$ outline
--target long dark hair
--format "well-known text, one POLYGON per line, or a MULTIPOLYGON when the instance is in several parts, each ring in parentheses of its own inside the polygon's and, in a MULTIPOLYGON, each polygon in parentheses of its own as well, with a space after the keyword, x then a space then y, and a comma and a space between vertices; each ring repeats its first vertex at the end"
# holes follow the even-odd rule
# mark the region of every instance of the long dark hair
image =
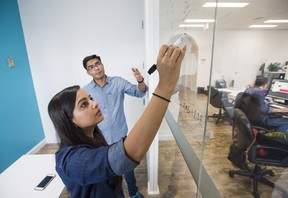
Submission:
MULTIPOLYGON (((70 146, 82 144, 87 144, 93 147, 97 148, 108 145, 103 136, 98 126, 95 127, 94 132, 94 138, 89 137, 83 133, 81 128, 76 126, 72 121, 73 115, 73 111, 75 107, 76 98, 77 92, 80 88, 80 86, 76 85, 67 88, 56 94, 51 100, 48 105, 48 112, 57 133, 60 139, 60 146, 59 151, 63 146, 68 145, 70 146)), ((114 178, 116 182, 116 193, 117 195, 122 186, 122 176, 116 176, 114 178)))
POLYGON ((103 146, 108 146, 99 128, 96 125, 94 132, 94 139, 87 136, 83 133, 81 128, 77 127, 72 121, 73 115, 73 111, 75 107, 75 104, 77 92, 80 88, 77 84, 76 86, 69 87, 63 90, 54 96, 51 100, 48 106, 48 111, 49 115, 60 138, 60 149, 65 145, 70 145, 87 144, 93 146, 97 148, 103 146))

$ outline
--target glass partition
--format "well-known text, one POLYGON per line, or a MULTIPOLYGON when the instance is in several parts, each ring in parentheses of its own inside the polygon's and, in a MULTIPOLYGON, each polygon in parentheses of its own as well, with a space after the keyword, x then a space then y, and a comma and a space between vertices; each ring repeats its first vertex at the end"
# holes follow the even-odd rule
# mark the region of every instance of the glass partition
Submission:
MULTIPOLYGON (((250 153, 246 161, 248 166, 243 167, 232 160, 227 158, 231 149, 244 149, 241 138, 248 139, 243 133, 236 108, 242 111, 251 125, 255 125, 255 114, 257 107, 251 105, 247 108, 253 113, 251 118, 236 102, 236 98, 243 99, 237 94, 245 92, 248 88, 256 86, 263 94, 264 100, 266 87, 255 83, 256 79, 268 79, 268 85, 274 78, 287 79, 286 73, 288 65, 288 37, 288 12, 284 11, 288 6, 288 2, 281 0, 271 1, 267 0, 227 1, 234 7, 222 7, 222 3, 213 7, 219 1, 210 1, 212 8, 201 0, 174 0, 169 1, 160 0, 160 43, 174 43, 184 32, 186 36, 185 43, 188 49, 183 62, 179 80, 166 115, 166 119, 188 168, 189 168, 195 184, 190 186, 195 189, 196 197, 249 197, 261 195, 261 197, 282 197, 281 189, 288 189, 288 175, 287 162, 282 162, 288 159, 288 154, 285 150, 281 155, 274 151, 272 159, 268 154, 269 150, 255 150, 254 156, 250 153), (267 178, 283 188, 278 189, 262 184, 258 185, 259 194, 253 190, 253 178, 237 175, 235 171, 241 171, 248 175, 249 170, 253 170, 256 163, 255 158, 258 163, 263 163, 265 168, 273 170, 273 174, 268 172, 267 178), (270 71, 275 62, 278 67, 274 71, 270 71), (266 161, 277 159, 279 163, 269 163, 266 161), (236 2, 240 3, 240 7, 236 7, 236 2), (268 21, 279 19, 286 21, 268 21)), ((283 101, 283 106, 287 105, 286 101, 273 99, 274 104, 283 101)), ((287 119, 288 113, 275 116, 287 119)), ((267 97, 265 102, 269 106, 267 97)))

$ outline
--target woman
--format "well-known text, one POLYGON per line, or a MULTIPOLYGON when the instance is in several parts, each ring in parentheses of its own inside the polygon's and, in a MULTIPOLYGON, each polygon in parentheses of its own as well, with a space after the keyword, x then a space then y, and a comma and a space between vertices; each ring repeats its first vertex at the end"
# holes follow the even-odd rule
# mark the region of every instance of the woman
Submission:
POLYGON ((89 197, 109 198, 110 197, 124 197, 122 186, 122 179, 121 175, 127 171, 135 168, 145 155, 155 136, 163 118, 169 103, 172 94, 179 77, 180 70, 180 66, 186 51, 186 46, 181 49, 176 46, 170 45, 162 45, 159 51, 157 61, 157 67, 159 74, 159 82, 148 105, 140 118, 132 129, 127 137, 122 139, 114 144, 108 146, 100 131, 96 125, 103 120, 103 117, 97 103, 83 90, 78 86, 69 87, 60 92, 53 97, 48 106, 49 115, 60 138, 60 148, 56 155, 56 170, 64 183, 72 198, 89 197))

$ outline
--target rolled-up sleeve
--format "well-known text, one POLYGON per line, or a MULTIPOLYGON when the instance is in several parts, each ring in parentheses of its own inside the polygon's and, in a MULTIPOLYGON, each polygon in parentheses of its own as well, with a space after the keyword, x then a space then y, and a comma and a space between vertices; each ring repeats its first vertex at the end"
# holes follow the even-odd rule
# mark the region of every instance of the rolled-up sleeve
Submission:
POLYGON ((260 93, 258 93, 254 95, 258 98, 258 99, 261 111, 266 114, 269 113, 271 113, 272 112, 272 108, 270 107, 269 106, 265 101, 265 96, 260 93))
POLYGON ((149 90, 149 88, 146 84, 145 89, 145 91, 143 92, 139 89, 138 85, 135 85, 126 80, 122 78, 118 78, 120 84, 120 80, 123 87, 124 92, 129 95, 132 96, 140 98, 143 98, 148 90, 149 90))
POLYGON ((108 151, 108 159, 110 166, 114 172, 115 174, 120 175, 124 174, 126 172, 135 168, 140 164, 130 159, 126 154, 124 148, 124 139, 121 139, 121 140, 110 146, 109 150, 108 151))

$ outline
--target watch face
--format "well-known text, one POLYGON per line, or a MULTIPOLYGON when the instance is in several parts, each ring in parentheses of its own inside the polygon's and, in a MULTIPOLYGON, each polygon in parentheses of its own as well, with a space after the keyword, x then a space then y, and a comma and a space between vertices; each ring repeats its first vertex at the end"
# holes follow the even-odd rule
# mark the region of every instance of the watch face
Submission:
POLYGON ((137 81, 138 83, 142 83, 144 81, 144 77, 143 76, 141 81, 137 81))

